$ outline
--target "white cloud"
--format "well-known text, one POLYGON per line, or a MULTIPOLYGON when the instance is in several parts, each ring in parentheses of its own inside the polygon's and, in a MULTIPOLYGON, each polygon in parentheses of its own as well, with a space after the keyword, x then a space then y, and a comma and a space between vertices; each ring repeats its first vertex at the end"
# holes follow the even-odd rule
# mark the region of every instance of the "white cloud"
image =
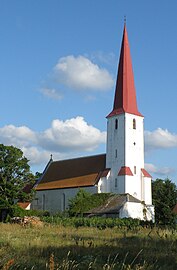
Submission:
POLYGON ((146 148, 147 150, 160 149, 170 148, 177 147, 177 134, 173 134, 171 133, 166 129, 159 128, 155 130, 151 132, 152 131, 145 131, 145 142, 146 148))
POLYGON ((145 166, 146 170, 150 173, 166 177, 169 177, 167 176, 175 172, 175 169, 174 168, 166 167, 158 167, 150 163, 146 163, 145 166))
POLYGON ((108 90, 112 87, 114 82, 112 77, 107 70, 99 67, 87 58, 83 56, 73 57, 75 56, 71 55, 66 57, 60 58, 57 64, 54 69, 56 76, 56 77, 59 82, 64 84, 72 88, 80 90, 95 90, 99 91, 108 90))
MULTIPOLYGON (((54 159, 61 159, 68 158, 80 155, 81 153, 93 151, 101 144, 106 144, 106 132, 102 132, 98 129, 86 122, 83 117, 79 116, 64 121, 57 119, 53 120, 49 128, 41 132, 36 132, 25 126, 17 127, 13 125, 7 125, 1 128, 0 129, 0 142, 6 145, 13 145, 19 148, 21 148, 25 155, 30 161, 31 165, 43 164, 44 166, 49 159, 52 152, 54 159)), ((161 149, 177 147, 177 135, 169 132, 170 131, 159 128, 156 130, 151 132, 146 130, 145 135, 146 148, 150 149, 161 149)), ((153 173, 157 175, 167 176, 174 172, 174 168, 166 167, 159 168, 152 164, 147 164, 145 166, 149 173, 153 173)))
POLYGON ((22 147, 21 149, 23 152, 25 157, 27 157, 30 162, 30 165, 40 165, 41 163, 45 163, 44 164, 49 160, 50 156, 51 153, 48 151, 43 150, 33 146, 29 147, 22 147))
POLYGON ((105 143, 106 139, 106 132, 101 132, 96 128, 86 123, 83 117, 78 117, 63 121, 57 119, 52 121, 52 124, 50 128, 39 135, 39 143, 41 146, 54 151, 64 152, 67 151, 92 151, 97 148, 100 143, 105 143))
POLYGON ((108 65, 112 65, 113 63, 117 63, 117 60, 114 54, 115 53, 109 52, 111 53, 106 53, 102 51, 97 51, 93 53, 92 52, 91 59, 92 59, 108 65))
POLYGON ((70 157, 76 155, 81 152, 86 152, 95 150, 99 145, 106 142, 106 132, 102 132, 98 129, 92 126, 87 124, 83 117, 78 116, 78 117, 70 119, 64 121, 57 119, 52 121, 51 127, 46 130, 42 132, 37 132, 33 131, 27 127, 23 126, 19 127, 15 127, 14 125, 8 125, 0 128, 0 142, 6 145, 13 145, 19 148, 21 148, 25 155, 31 162, 31 164, 35 164, 46 163, 49 159, 51 153, 54 153, 54 157, 57 159, 62 159, 70 157))
POLYGON ((63 96, 55 89, 53 88, 54 89, 47 88, 44 88, 40 89, 40 92, 45 96, 48 98, 56 100, 61 100, 63 96))
POLYGON ((1 128, 0 129, 0 141, 5 144, 8 145, 14 145, 20 148, 24 146, 28 146, 32 144, 36 144, 37 140, 37 137, 35 133, 27 127, 25 126, 17 127, 13 125, 7 125, 1 128))

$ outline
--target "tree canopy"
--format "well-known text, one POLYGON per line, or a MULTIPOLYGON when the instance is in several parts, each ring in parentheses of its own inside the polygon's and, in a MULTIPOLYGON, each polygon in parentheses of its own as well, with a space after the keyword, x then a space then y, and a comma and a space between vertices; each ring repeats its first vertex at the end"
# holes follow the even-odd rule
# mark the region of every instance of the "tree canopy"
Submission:
POLYGON ((28 159, 27 158, 23 156, 23 152, 19 149, 15 147, 11 146, 6 146, 2 144, 0 144, 0 209, 7 209, 11 208, 14 203, 18 200, 22 201, 30 199, 31 193, 26 194, 25 190, 25 186, 34 183, 35 179, 34 175, 30 172, 30 167, 28 163, 28 159))
POLYGON ((177 189, 175 184, 173 183, 168 179, 162 180, 163 179, 158 179, 155 181, 153 181, 152 186, 153 203, 155 206, 155 217, 156 223, 161 224, 167 225, 171 225, 175 224, 175 215, 172 211, 177 202, 177 189))
POLYGON ((81 216, 86 212, 89 210, 90 210, 103 204, 111 195, 110 193, 102 193, 92 194, 83 189, 80 189, 74 198, 70 199, 69 207, 68 211, 70 216, 81 216))

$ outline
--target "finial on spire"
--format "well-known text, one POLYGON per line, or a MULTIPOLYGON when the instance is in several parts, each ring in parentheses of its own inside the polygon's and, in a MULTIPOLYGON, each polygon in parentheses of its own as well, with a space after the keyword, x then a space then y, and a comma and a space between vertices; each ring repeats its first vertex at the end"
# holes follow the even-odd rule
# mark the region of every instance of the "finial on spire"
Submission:
POLYGON ((126 15, 124 15, 124 25, 126 25, 126 15))
POLYGON ((51 153, 50 157, 50 161, 53 161, 53 155, 51 153))

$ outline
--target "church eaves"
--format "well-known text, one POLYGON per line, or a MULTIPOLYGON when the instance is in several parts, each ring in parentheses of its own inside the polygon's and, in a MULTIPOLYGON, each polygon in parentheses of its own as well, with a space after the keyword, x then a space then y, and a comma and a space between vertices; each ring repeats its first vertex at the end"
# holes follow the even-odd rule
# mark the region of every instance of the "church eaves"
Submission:
POLYGON ((115 93, 113 110, 112 111, 107 117, 109 117, 124 113, 128 113, 140 116, 142 116, 142 115, 138 110, 136 98, 136 92, 134 82, 134 78, 132 64, 130 51, 127 32, 126 27, 124 24, 124 28, 123 35, 121 49, 119 62, 117 79, 115 93))

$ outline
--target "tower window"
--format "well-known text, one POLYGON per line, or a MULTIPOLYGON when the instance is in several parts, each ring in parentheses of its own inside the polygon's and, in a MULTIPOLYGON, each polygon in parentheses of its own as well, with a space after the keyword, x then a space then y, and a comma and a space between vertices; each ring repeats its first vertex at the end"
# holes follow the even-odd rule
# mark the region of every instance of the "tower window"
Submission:
POLYGON ((115 188, 117 188, 117 183, 118 185, 117 181, 117 177, 115 180, 115 188))
POLYGON ((115 151, 115 158, 117 158, 117 148, 115 151))
POLYGON ((115 129, 118 129, 118 119, 116 119, 115 122, 115 129))
POLYGON ((134 166, 134 174, 136 174, 136 166, 134 166))
POLYGON ((136 129, 136 121, 137 120, 133 119, 133 129, 136 129))

